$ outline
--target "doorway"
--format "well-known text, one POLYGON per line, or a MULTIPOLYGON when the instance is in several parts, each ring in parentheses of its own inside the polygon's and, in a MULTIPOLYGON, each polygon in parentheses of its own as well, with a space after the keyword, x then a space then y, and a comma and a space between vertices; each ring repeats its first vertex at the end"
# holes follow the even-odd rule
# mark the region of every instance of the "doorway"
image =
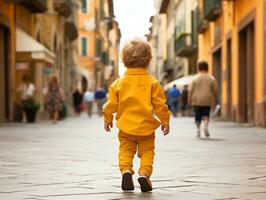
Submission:
POLYGON ((81 87, 82 85, 82 93, 85 93, 87 91, 88 87, 88 82, 85 76, 82 76, 81 87))
POLYGON ((8 82, 9 84, 8 63, 8 33, 7 29, 3 26, 0 25, 0 89, 0 122, 3 122, 8 120, 9 118, 9 97, 8 90, 9 92, 9 87, 8 82))
POLYGON ((227 109, 226 107, 227 113, 227 118, 230 119, 232 118, 232 43, 231 39, 229 39, 227 40, 226 53, 226 58, 227 72, 226 77, 227 75, 227 109))
MULTIPOLYGON (((222 52, 221 48, 219 49, 213 53, 213 74, 217 81, 218 89, 217 97, 216 102, 216 103, 221 105, 221 94, 222 78, 222 52)), ((220 116, 220 113, 219 114, 220 116)))
POLYGON ((238 98, 239 103, 238 107, 239 113, 239 121, 243 123, 254 123, 255 99, 255 88, 254 79, 255 71, 254 73, 255 61, 255 49, 254 26, 254 21, 244 27, 239 33, 239 39, 238 43, 239 53, 239 66, 238 70, 239 76, 239 83, 238 81, 239 89, 239 100, 238 98))

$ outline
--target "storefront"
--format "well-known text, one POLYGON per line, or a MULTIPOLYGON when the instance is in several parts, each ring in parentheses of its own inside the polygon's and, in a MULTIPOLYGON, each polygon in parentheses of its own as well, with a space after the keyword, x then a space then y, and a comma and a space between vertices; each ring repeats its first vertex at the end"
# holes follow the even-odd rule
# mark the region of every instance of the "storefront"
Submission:
MULTIPOLYGON (((32 81, 35 85, 37 91, 36 93, 35 100, 40 104, 42 110, 43 101, 44 97, 43 92, 44 88, 46 88, 48 83, 49 77, 54 74, 52 67, 54 63, 55 58, 54 54, 41 44, 21 29, 17 27, 16 32, 16 87, 18 87, 21 83, 22 78, 25 74, 29 75, 32 81)), ((18 102, 20 97, 17 97, 18 102)))

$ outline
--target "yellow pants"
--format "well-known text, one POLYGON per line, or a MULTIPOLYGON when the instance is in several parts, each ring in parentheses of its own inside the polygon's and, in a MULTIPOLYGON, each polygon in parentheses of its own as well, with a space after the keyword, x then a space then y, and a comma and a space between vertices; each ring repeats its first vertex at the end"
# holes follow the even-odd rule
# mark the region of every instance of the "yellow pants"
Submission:
POLYGON ((150 135, 146 136, 137 136, 124 133, 120 131, 119 134, 120 147, 119 148, 119 162, 120 170, 122 174, 126 171, 131 171, 132 174, 134 174, 133 167, 133 160, 134 156, 138 151, 138 157, 141 159, 139 171, 139 174, 145 174, 145 176, 150 177, 152 173, 153 168, 154 152, 154 143, 155 135, 154 133, 150 135))

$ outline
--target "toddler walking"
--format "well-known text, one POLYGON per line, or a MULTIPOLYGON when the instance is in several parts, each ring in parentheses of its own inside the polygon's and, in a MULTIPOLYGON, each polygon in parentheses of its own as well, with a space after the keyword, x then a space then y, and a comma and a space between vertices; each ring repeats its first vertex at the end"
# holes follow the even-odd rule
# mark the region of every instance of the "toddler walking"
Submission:
POLYGON ((153 168, 155 131, 160 125, 162 131, 166 136, 169 132, 169 123, 170 113, 166 104, 166 99, 163 91, 158 81, 148 73, 147 68, 152 58, 152 49, 149 43, 140 39, 136 39, 127 43, 123 49, 122 54, 122 60, 127 69, 124 75, 115 81, 109 88, 109 98, 103 109, 104 117, 104 127, 107 132, 109 132, 113 126, 113 114, 116 113, 117 126, 119 130, 119 135, 118 135, 120 144, 119 149, 119 165, 122 176, 122 190, 134 190, 134 186, 132 176, 134 174, 133 167, 133 159, 136 152, 141 161, 138 173, 139 175, 138 181, 142 192, 147 192, 152 190, 152 185, 149 179, 152 173, 153 168), (156 118, 154 114, 156 114, 158 118, 156 118))

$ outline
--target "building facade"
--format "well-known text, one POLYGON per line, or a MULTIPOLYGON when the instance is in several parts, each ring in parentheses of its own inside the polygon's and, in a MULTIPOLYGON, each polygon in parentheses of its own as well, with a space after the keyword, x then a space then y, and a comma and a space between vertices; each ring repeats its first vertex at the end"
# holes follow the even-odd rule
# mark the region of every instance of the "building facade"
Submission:
POLYGON ((150 22, 151 23, 150 34, 146 37, 148 37, 148 40, 152 45, 154 49, 154 58, 151 64, 151 72, 163 85, 167 83, 168 82, 167 77, 168 73, 167 72, 167 46, 168 48, 167 41, 167 17, 166 13, 160 13, 160 10, 162 2, 161 0, 154 0, 155 8, 157 14, 151 17, 150 22))
POLYGON ((265 54, 266 38, 265 30, 266 5, 266 1, 256 0, 250 2, 245 0, 157 0, 155 2, 157 13, 151 20, 152 25, 151 32, 148 36, 149 40, 157 51, 155 52, 156 57, 152 67, 152 71, 157 71, 157 78, 164 77, 162 83, 164 84, 180 77, 196 73, 196 64, 197 60, 206 60, 210 66, 210 73, 216 77, 218 83, 219 91, 217 99, 217 103, 221 104, 221 117, 230 120, 241 123, 247 123, 266 127, 266 58, 265 54), (162 16, 166 16, 166 26, 162 21, 162 16), (164 57, 164 45, 166 45, 166 57, 164 57), (161 67, 163 61, 165 67, 161 67))
POLYGON ((83 75, 80 84, 79 88, 82 88, 83 91, 87 89, 87 88, 91 88, 91 89, 95 88, 95 80, 94 78, 96 61, 95 58, 95 45, 96 35, 95 30, 96 26, 95 21, 95 12, 96 0, 83 0, 82 2, 81 0, 81 5, 79 11, 79 37, 78 41, 79 45, 79 68, 83 75))
POLYGON ((196 14, 197 0, 164 0, 160 1, 155 1, 155 6, 157 11, 156 15, 152 17, 151 24, 152 22, 151 34, 149 35, 149 39, 153 45, 156 50, 156 57, 152 66, 155 66, 156 66, 156 70, 152 67, 154 72, 155 70, 158 78, 163 81, 160 81, 164 84, 172 80, 177 79, 190 74, 196 73, 197 52, 198 44, 198 40, 195 21, 196 19, 196 14))
POLYGON ((96 87, 102 87, 107 90, 113 79, 117 76, 118 70, 118 50, 120 39, 120 32, 118 24, 115 20, 114 12, 113 7, 113 0, 97 0, 96 3, 95 21, 96 23, 96 46, 95 44, 96 52, 96 69, 95 71, 96 87))
POLYGON ((4 1, 0 1, 0 89, 1 87, 0 94, 0 122, 8 121, 12 119, 12 115, 14 108, 13 104, 15 97, 13 91, 15 87, 12 81, 14 79, 15 67, 14 69, 15 63, 15 19, 14 15, 15 11, 15 4, 11 1, 6 1, 2 0, 4 1))
POLYGON ((99 87, 108 88, 112 81, 118 77, 118 51, 120 40, 121 35, 118 23, 115 20, 113 8, 113 0, 83 0, 80 8, 79 17, 79 66, 82 71, 83 75, 83 90, 88 88, 95 89, 99 87))
POLYGON ((210 63, 212 74, 217 78, 219 87, 219 95, 218 100, 222 106, 222 117, 232 120, 236 122, 253 124, 266 127, 266 79, 265 75, 266 70, 265 45, 266 37, 265 32, 266 2, 258 0, 251 1, 236 0, 232 1, 206 0, 199 0, 199 8, 202 13, 198 28, 199 32, 199 59, 206 60, 210 63))
MULTIPOLYGON (((29 1, 20 1, 16 5, 15 16, 16 14, 16 60, 15 83, 16 87, 20 86, 22 77, 26 74, 30 76, 36 87, 37 93, 36 91, 35 99, 41 106, 41 113, 42 113, 44 102, 44 97, 43 88, 48 87, 49 78, 54 75, 58 77, 60 83, 65 92, 66 102, 70 104, 69 99, 71 95, 70 88, 73 83, 69 80, 73 78, 73 73, 77 64, 73 63, 74 54, 70 52, 75 51, 75 48, 72 43, 77 37, 77 27, 76 14, 78 6, 78 1, 73 1, 49 0, 45 1, 35 0, 29 1)), ((19 104, 19 97, 17 94, 17 104, 19 104)))

